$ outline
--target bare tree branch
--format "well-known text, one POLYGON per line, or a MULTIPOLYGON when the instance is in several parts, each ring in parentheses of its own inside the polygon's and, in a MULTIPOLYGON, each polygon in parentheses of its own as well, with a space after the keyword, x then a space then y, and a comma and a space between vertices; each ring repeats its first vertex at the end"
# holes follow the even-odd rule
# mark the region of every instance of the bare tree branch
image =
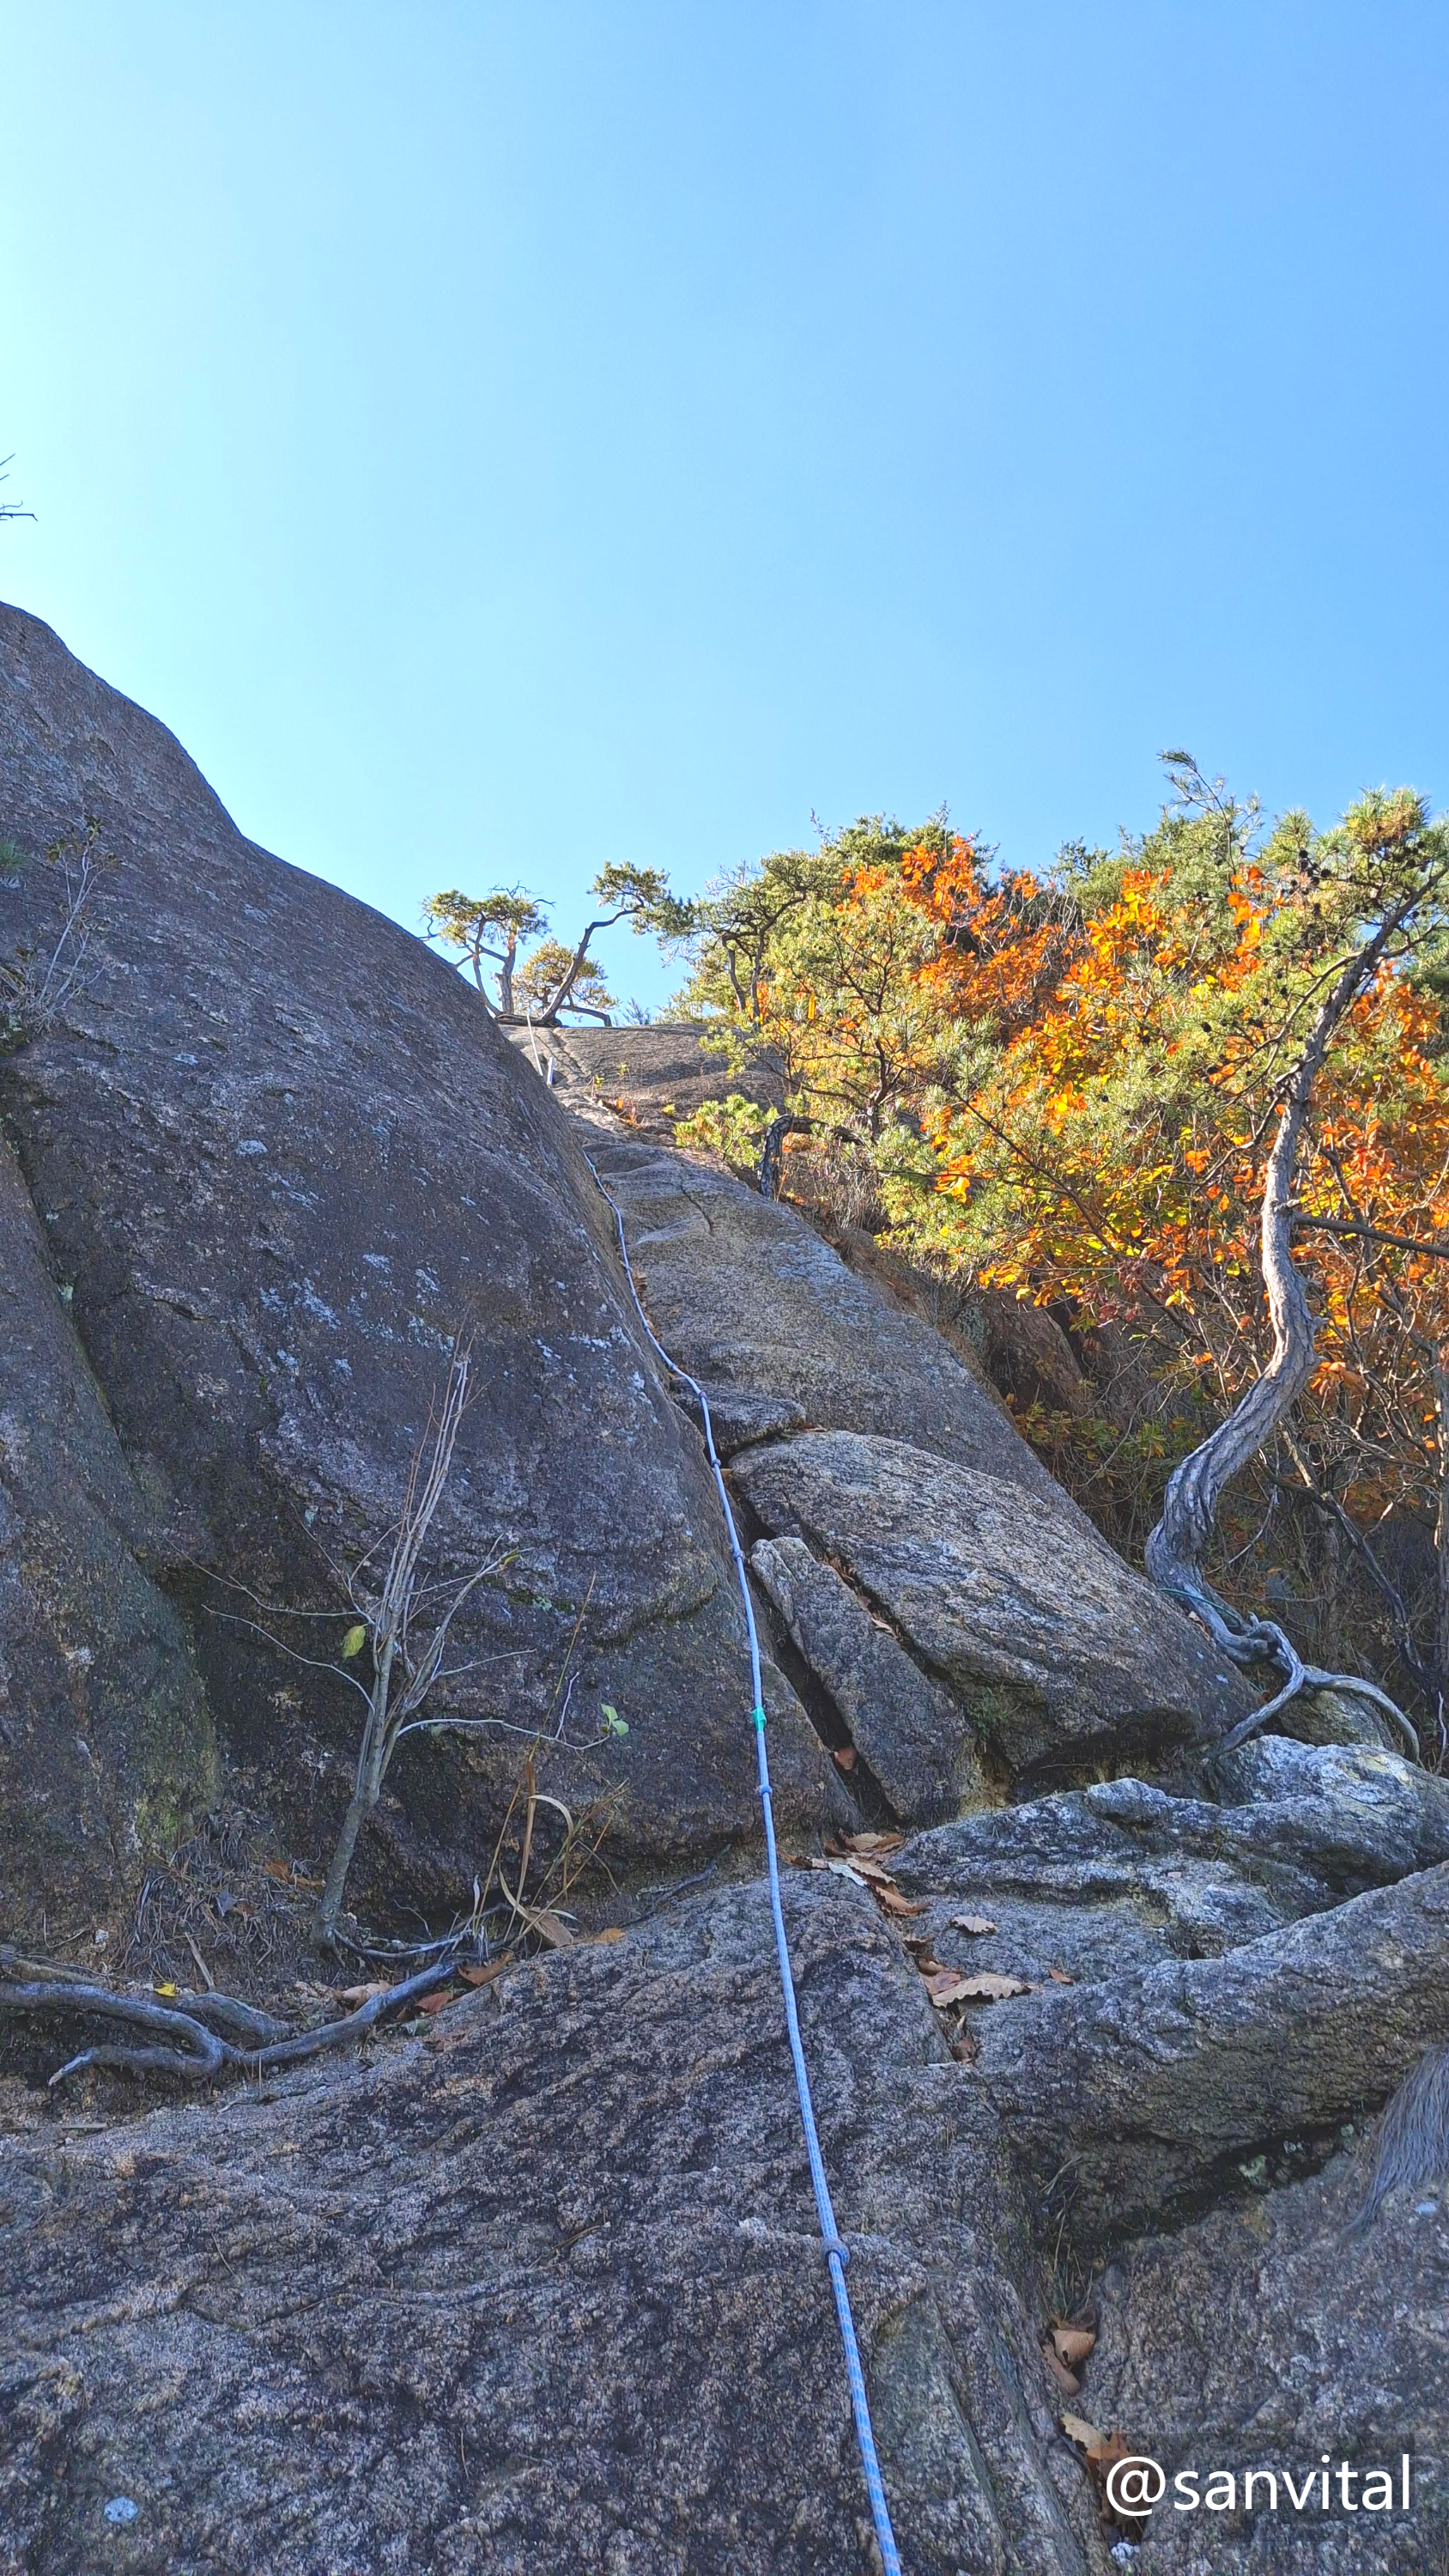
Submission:
POLYGON ((1381 1228, 1361 1220, 1336 1219, 1304 1213, 1295 1210, 1296 1224, 1309 1229, 1374 1242, 1440 1260, 1449 1260, 1449 1238, 1442 1235, 1418 1238, 1381 1228))

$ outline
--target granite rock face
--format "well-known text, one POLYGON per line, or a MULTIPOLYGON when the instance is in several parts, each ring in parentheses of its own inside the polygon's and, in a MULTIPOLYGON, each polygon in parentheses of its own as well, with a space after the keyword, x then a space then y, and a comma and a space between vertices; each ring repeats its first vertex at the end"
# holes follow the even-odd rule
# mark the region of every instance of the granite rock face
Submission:
MULTIPOLYGON (((807 2576, 871 2563, 846 2385, 798 2124, 764 1890, 754 1884, 690 1903, 623 1941, 526 1965, 440 2016, 427 2041, 271 2091, 161 2112, 101 2135, 15 2145, 6 2161, 0 2275, 10 2328, 0 2492, 0 2571, 18 2576, 89 2576, 102 2562, 157 2576, 265 2568, 275 2576, 807 2576), (102 2518, 117 2493, 140 2509, 119 2546, 102 2518)), ((1034 2342, 1040 2291, 996 2121, 950 2060, 914 1971, 868 1901, 836 1880, 786 1890, 804 2028, 899 2538, 913 2576, 1106 2576, 1081 2474, 1054 2453, 1052 2403, 1034 2342)))
POLYGON ((103 1921, 116 1883, 148 1846, 176 1841, 178 1821, 214 1795, 218 1769, 213 1730, 185 1623, 154 1581, 146 1560, 156 1535, 147 1498, 132 1474, 74 1329, 64 1281, 55 1278, 42 1230, 10 1148, 0 1136, 0 1888, 6 1919, 39 1940, 44 1925, 103 1921))
MULTIPOLYGON (((1001 1407, 934 1331, 849 1268, 797 1211, 762 1197, 730 1174, 666 1148, 637 1143, 612 1121, 590 1151, 623 1216, 632 1263, 654 1328, 671 1353, 707 1387, 794 1405, 809 1426, 878 1435, 1019 1485, 1084 1530, 1088 1525, 1018 1434, 1001 1407)), ((567 1092, 563 1097, 597 1119, 607 1116, 590 1093, 567 1092)))
MULTIPOLYGON (((470 1315, 480 1382, 440 1524, 438 1572, 460 1575, 501 1541, 515 1550, 512 1565, 476 1594, 448 1713, 504 1722, 452 1740, 423 1739, 401 1761, 357 1866, 359 1899, 375 1858, 393 1896, 451 1909, 465 1895, 531 1733, 556 1729, 587 1750, 553 1750, 546 1787, 575 1806, 607 1800, 615 1852, 657 1855, 748 1831, 755 1817, 747 1730, 741 1724, 742 1617, 729 1573, 721 1513, 694 1433, 662 1385, 621 1276, 608 1214, 580 1161, 575 1129, 460 980, 418 940, 241 836, 188 757, 160 725, 79 665, 45 626, 0 610, 0 829, 33 857, 0 894, 0 944, 44 947, 56 934, 63 902, 52 844, 91 820, 111 864, 93 915, 92 955, 60 1026, 0 1067, 0 1109, 42 1228, 68 1350, 90 1372, 115 1472, 146 1521, 148 1582, 190 1619, 210 1720, 196 1711, 183 1640, 172 1623, 164 1690, 192 1690, 187 1724, 197 1747, 211 1726, 253 1803, 284 1811, 293 1849, 323 1854, 337 1829, 354 1743, 351 1694, 236 1624, 264 1600, 339 1611, 335 1561, 375 1541, 391 1521, 452 1333, 470 1315), (600 1709, 608 1703, 629 1727, 601 1743, 600 1709)), ((770 1684, 782 1805, 798 1822, 840 1811, 841 1791, 814 1734, 778 1676, 770 1684)))
POLYGON ((1381 2103, 1414 2068, 1427 2044, 1449 2041, 1449 1869, 1448 1865, 1365 1894, 1208 1960, 1170 1962, 1077 1992, 1047 1989, 984 2024, 977 2073, 1000 2111, 1043 2203, 1055 2187, 1070 2204, 1074 2239, 1088 2249, 1152 2227, 1282 2140, 1341 2126, 1381 2103))
MULTIPOLYGON (((105 2126, 53 2118, 10 2139, 0 2173, 0 2285, 10 2330, 0 2384, 0 2576, 85 2576, 111 2563, 151 2576, 611 2576, 809 2576, 873 2565, 838 2339, 798 2125, 764 1887, 752 1882, 682 1902, 619 1940, 522 1963, 362 2065, 336 2065, 105 2126), (120 2541, 103 2518, 118 2495, 138 2508, 120 2541)), ((1061 2419, 1070 2410, 1177 2469, 1415 2455, 1415 2515, 1365 2542, 1350 2525, 1160 2524, 1146 2567, 1300 2571, 1426 2571, 1449 2543, 1449 2384, 1442 2363, 1449 2266, 1441 2193, 1394 2203, 1367 2235, 1345 2232, 1363 2182, 1356 2141, 1273 2135, 1285 2111, 1321 2117, 1401 2064, 1436 1942, 1440 1997, 1449 1956, 1438 1872, 1328 1911, 1297 1930, 1142 1979, 1100 1957, 1096 1982, 1002 2002, 976 2015, 977 2059, 958 2062, 895 1928, 839 1877, 786 1875, 785 1906, 815 2096, 896 2534, 911 2576, 1106 2576, 1111 2539, 1061 2419), (1100 2342, 1072 2399, 1049 2377, 1037 2340, 1062 2303, 1095 2315, 1100 2342), (1097 2155, 1087 2228, 1080 2194, 1041 2215, 1046 2158, 1097 2155), (1173 2229, 1162 2225, 1167 2156, 1205 2192, 1173 2229), (1411 1967, 1377 2037, 1368 2000, 1391 1961, 1411 1967), (1218 2130, 1234 2051, 1262 2075, 1218 2130)))

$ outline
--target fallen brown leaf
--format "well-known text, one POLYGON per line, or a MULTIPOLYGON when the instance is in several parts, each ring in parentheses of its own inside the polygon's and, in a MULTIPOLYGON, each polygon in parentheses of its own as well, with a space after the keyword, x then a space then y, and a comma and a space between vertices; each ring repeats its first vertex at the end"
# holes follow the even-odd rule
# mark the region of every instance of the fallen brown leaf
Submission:
POLYGON ((972 1935, 979 1936, 994 1934, 998 1928, 995 1922, 981 1915, 966 1913, 949 1918, 953 1927, 972 1935))
POLYGON ((857 1755, 854 1747, 834 1748, 832 1757, 840 1769, 848 1772, 855 1768, 857 1761, 857 1755))
POLYGON ((869 1853, 879 1856, 902 1848, 906 1837, 899 1833, 870 1830, 864 1830, 840 1837, 842 1847, 858 1853, 869 1853))
POLYGON ((1105 2446, 1106 2437, 1091 2423, 1073 2414, 1064 2413, 1060 2419, 1062 2430, 1073 2443, 1085 2453, 1105 2446))
POLYGON ((476 1988, 484 1986, 496 1979, 511 1962, 511 1953, 487 1964, 470 1964, 459 1967, 457 1974, 466 1985, 476 1988))
POLYGON ((979 2044, 974 2034, 964 2026, 957 2034, 951 2045, 950 2053, 958 2062, 969 2063, 975 2060, 979 2054, 979 2044))
POLYGON ((934 1970, 925 1977, 927 1991, 933 2004, 943 2010, 965 1998, 970 1982, 961 1972, 949 1968, 934 1970))
POLYGON ((419 2012, 430 2015, 440 2012, 445 2006, 460 1998, 450 1989, 438 1989, 415 1998, 415 2007, 419 2012))
MULTIPOLYGON (((1023 1996, 1033 1991, 1029 1982, 1016 1977, 989 1972, 982 1972, 969 1976, 952 1971, 951 1976, 953 1991, 945 2000, 952 2002, 970 2000, 990 2002, 1023 1996)), ((944 1999, 933 1993, 933 2000, 939 2003, 944 1999)))
POLYGON ((289 1864, 278 1859, 267 1859, 261 1864, 264 1872, 278 1882, 295 1890, 315 1893, 321 1891, 323 1883, 304 1876, 289 1864))
POLYGON ((594 1936, 595 1943, 606 1944, 620 1941, 624 1936, 624 1928, 619 1926, 612 1926, 604 1929, 594 1936))
POLYGON ((1096 2337, 1094 2329, 1053 2321, 1051 2328, 1051 2342, 1057 2357, 1066 2367, 1073 2368, 1088 2357, 1094 2348, 1096 2337))
POLYGON ((865 1888, 867 1884, 866 1878, 854 1863, 841 1858, 830 1858, 817 1865, 859 1887, 865 1888))
POLYGON ((1070 1974, 1052 1966, 1048 1971, 1049 1980, 1060 1984, 1069 1985, 1076 1981, 1070 1974))
POLYGON ((354 2009, 392 1990, 390 1981, 382 1980, 355 1985, 345 1989, 331 1991, 330 1999, 354 2009))
POLYGON ((883 1910, 895 1917, 909 1917, 917 1915, 927 1910, 924 1901, 911 1901, 905 1898, 893 1884, 875 1886, 872 1891, 883 1910))

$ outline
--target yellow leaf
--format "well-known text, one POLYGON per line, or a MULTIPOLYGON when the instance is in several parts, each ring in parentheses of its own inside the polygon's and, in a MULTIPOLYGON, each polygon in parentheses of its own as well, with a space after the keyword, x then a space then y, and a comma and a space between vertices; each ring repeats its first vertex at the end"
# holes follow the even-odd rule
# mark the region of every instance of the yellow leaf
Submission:
POLYGON ((175 1997, 179 1990, 175 1983, 167 1982, 156 1985, 153 1990, 159 1997, 168 1998, 175 1997))
POLYGON ((352 1659, 361 1652, 367 1641, 367 1630, 365 1624, 359 1623, 349 1628, 342 1643, 341 1652, 344 1659, 352 1659))

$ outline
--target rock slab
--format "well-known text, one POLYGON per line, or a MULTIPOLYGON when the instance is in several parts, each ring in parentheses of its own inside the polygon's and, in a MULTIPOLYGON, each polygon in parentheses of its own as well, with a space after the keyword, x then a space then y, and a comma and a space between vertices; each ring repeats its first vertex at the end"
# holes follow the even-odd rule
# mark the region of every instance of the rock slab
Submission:
POLYGON ((860 1431, 813 1432, 750 1448, 733 1463, 737 1486, 769 1535, 803 1538, 816 1555, 836 1561, 963 1707, 979 1745, 1016 1782, 1081 1763, 1101 1752, 1215 1739, 1248 1704, 1240 1683, 1218 1660, 1199 1631, 1119 1559, 1063 1497, 1043 1496, 1023 1482, 860 1431))
MULTIPOLYGON (((349 1621, 334 1568, 388 1531, 457 1326, 473 1319, 478 1396, 463 1425, 434 1571, 459 1577, 502 1542, 512 1562, 473 1596, 447 1710, 473 1731, 409 1746, 359 1857, 358 1899, 373 1889, 450 1912, 468 1894, 534 1730, 567 1739, 547 1754, 547 1788, 576 1809, 600 1801, 619 1857, 668 1855, 753 1829, 752 1765, 740 1715, 744 1636, 719 1507, 697 1437, 669 1398, 621 1277, 610 1219, 579 1155, 577 1130, 451 968, 394 924, 248 842, 166 729, 85 670, 36 618, 0 609, 0 827, 31 859, 0 897, 0 947, 54 941, 64 890, 40 854, 95 822, 105 858, 86 971, 58 1026, 0 1068, 0 1108, 48 1246, 47 1266, 149 1530, 148 1578, 189 1622, 212 1728, 250 1803, 282 1818, 295 1852, 325 1855, 345 1803, 357 1723, 347 1686, 273 1649, 241 1622, 265 1602, 337 1611, 333 1653, 349 1621), (617 1710, 629 1734, 606 1735, 603 1707, 617 1710)), ((771 1678, 782 1804, 802 1824, 840 1812, 839 1784, 787 1685, 771 1678)))

